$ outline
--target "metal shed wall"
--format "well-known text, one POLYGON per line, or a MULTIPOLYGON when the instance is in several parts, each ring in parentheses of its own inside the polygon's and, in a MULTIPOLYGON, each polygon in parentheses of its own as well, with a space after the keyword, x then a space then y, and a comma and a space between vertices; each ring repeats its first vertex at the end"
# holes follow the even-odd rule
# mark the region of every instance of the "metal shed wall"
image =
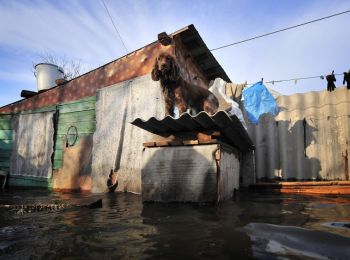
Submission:
POLYGON ((348 163, 348 157, 350 133, 350 91, 343 87, 333 92, 321 91, 323 92, 313 92, 288 96, 281 96, 276 99, 278 105, 280 109, 280 113, 274 118, 270 116, 264 116, 260 121, 258 125, 248 124, 248 131, 256 147, 255 155, 256 167, 256 176, 258 180, 274 179, 291 180, 349 180, 348 163))
POLYGON ((141 193, 141 172, 142 152, 143 148, 142 143, 153 138, 152 134, 130 124, 134 120, 139 117, 144 118, 149 118, 153 116, 160 118, 164 116, 164 103, 159 82, 152 81, 150 75, 146 75, 102 89, 97 92, 96 103, 96 131, 93 137, 92 176, 92 192, 103 192, 107 190, 106 182, 111 169, 116 169, 118 172, 118 190, 141 193))

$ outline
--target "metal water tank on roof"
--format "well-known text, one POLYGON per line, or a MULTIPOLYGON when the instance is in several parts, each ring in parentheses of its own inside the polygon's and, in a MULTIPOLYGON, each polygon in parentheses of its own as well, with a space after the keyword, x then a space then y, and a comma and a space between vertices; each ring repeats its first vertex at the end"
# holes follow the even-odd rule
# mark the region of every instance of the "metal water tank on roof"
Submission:
POLYGON ((55 80, 64 78, 64 72, 62 68, 54 64, 46 63, 40 63, 36 65, 35 66, 35 74, 37 81, 37 87, 39 92, 45 90, 49 89, 55 86, 56 86, 55 80))

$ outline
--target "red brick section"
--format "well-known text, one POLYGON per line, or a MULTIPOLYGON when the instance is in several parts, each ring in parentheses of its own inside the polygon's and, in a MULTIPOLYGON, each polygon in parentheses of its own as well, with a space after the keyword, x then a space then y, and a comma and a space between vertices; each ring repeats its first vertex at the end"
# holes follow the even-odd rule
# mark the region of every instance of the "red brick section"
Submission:
POLYGON ((127 80, 137 77, 145 75, 151 72, 155 58, 161 50, 173 53, 174 45, 162 46, 160 43, 156 42, 132 53, 128 55, 87 73, 77 78, 72 80, 64 85, 56 87, 32 97, 6 106, 0 109, 0 113, 15 113, 21 111, 30 110, 58 104, 81 99, 81 98, 93 96, 96 94, 96 90, 127 80))

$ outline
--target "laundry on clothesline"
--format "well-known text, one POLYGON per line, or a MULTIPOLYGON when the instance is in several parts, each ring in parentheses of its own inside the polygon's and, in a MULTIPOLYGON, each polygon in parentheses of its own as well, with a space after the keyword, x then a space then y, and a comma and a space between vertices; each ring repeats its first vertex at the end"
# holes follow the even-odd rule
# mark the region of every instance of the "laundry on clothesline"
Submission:
POLYGON ((279 109, 273 96, 268 90, 264 84, 260 81, 249 87, 244 88, 243 93, 243 102, 244 108, 247 113, 249 119, 253 124, 258 124, 260 116, 264 114, 270 113, 274 116, 278 114, 279 109))

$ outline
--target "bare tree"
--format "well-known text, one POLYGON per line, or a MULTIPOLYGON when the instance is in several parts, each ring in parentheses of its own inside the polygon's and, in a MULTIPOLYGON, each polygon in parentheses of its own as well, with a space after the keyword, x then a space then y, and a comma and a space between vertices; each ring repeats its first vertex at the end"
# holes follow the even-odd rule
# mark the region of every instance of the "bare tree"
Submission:
POLYGON ((64 70, 64 79, 69 80, 70 80, 77 77, 82 74, 82 67, 81 60, 76 60, 70 59, 65 56, 61 56, 61 57, 48 53, 40 53, 42 54, 38 54, 38 62, 33 62, 33 69, 35 72, 35 65, 39 63, 49 63, 54 64, 60 67, 64 70))

